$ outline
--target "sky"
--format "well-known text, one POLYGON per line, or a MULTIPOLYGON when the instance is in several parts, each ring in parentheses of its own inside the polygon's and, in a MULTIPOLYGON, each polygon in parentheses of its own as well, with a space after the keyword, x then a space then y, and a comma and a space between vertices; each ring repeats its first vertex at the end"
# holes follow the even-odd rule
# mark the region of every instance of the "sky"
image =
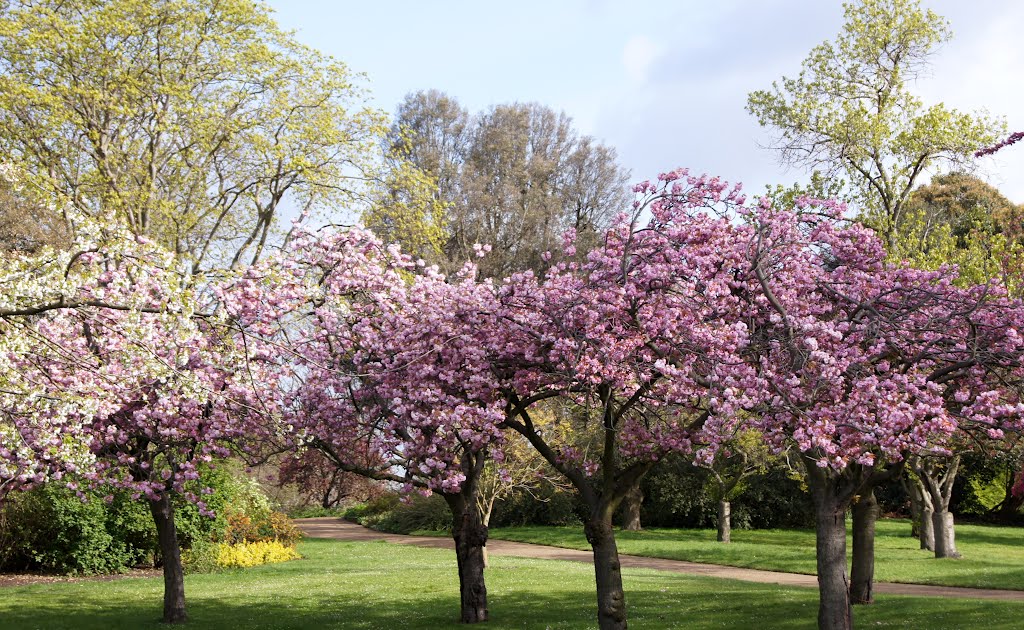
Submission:
MULTIPOLYGON (((285 29, 294 29, 299 40, 346 63, 352 71, 365 73, 373 104, 390 113, 408 92, 434 88, 451 95, 472 112, 507 102, 538 102, 570 114, 578 130, 614 148, 635 182, 681 166, 743 183, 745 191, 759 194, 767 184, 790 184, 804 178, 805 173, 778 165, 775 154, 765 147, 772 137, 745 110, 747 94, 785 76, 795 76, 812 47, 837 35, 842 25, 842 5, 838 0, 684 0, 670 1, 562 0, 502 2, 422 0, 270 0, 278 21, 285 29)), ((928 104, 940 102, 963 111, 981 111, 1005 118, 1011 131, 1024 130, 1024 2, 1017 0, 923 0, 922 5, 949 19, 955 37, 934 54, 930 70, 912 88, 928 104)), ((1017 144, 979 162, 979 174, 1016 203, 1024 203, 1024 144, 1017 144)))

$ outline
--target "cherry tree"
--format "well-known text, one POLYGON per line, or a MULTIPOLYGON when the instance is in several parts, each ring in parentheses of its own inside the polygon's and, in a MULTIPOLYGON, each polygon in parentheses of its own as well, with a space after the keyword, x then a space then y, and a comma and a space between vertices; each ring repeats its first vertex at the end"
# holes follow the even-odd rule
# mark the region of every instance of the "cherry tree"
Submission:
POLYGON ((20 366, 54 345, 38 327, 40 320, 54 316, 57 312, 85 308, 107 312, 139 312, 150 309, 139 294, 115 295, 96 290, 111 264, 136 275, 145 275, 151 263, 166 260, 158 249, 104 223, 69 211, 68 220, 75 226, 76 238, 66 250, 43 247, 31 252, 7 251, 0 254, 0 399, 3 417, 0 421, 0 499, 9 492, 43 482, 53 473, 84 471, 91 467, 92 459, 81 433, 80 419, 98 411, 104 402, 95 380, 91 380, 64 387, 56 387, 47 379, 49 375, 23 371, 20 366))
POLYGON ((451 508, 461 590, 461 619, 465 622, 486 621, 488 613, 483 569, 487 529, 478 506, 480 484, 488 456, 501 457, 503 402, 486 356, 483 336, 498 328, 485 322, 495 311, 493 286, 476 280, 474 267, 468 264, 458 276, 448 279, 433 268, 419 265, 393 247, 387 247, 369 232, 356 228, 330 233, 298 233, 285 254, 249 271, 224 297, 239 325, 260 337, 249 337, 250 351, 264 356, 285 355, 280 362, 282 397, 292 401, 286 415, 295 444, 319 450, 341 469, 442 496, 451 508))
MULTIPOLYGON (((769 393, 752 424, 779 448, 795 444, 805 464, 816 510, 818 575, 820 592, 819 628, 850 628, 849 583, 846 574, 846 539, 844 515, 856 495, 896 472, 909 454, 948 453, 949 442, 959 430, 977 429, 994 432, 1017 412, 1019 372, 1023 348, 1017 335, 1021 306, 987 286, 959 289, 952 284, 956 273, 950 269, 928 272, 885 265, 881 243, 869 230, 843 222, 841 204, 803 200, 795 210, 774 210, 766 205, 749 218, 750 267, 761 288, 746 304, 753 343, 747 353, 769 393)), ((936 528, 944 517, 935 516, 936 528)))
POLYGON ((172 499, 177 494, 205 509, 197 482, 200 465, 228 454, 227 444, 251 437, 266 425, 264 418, 277 414, 256 396, 268 376, 257 363, 250 363, 223 315, 197 287, 200 279, 181 273, 175 257, 149 241, 86 219, 82 221, 79 246, 66 253, 44 252, 41 258, 22 258, 5 267, 6 277, 21 279, 6 296, 11 303, 3 308, 4 337, 3 360, 9 367, 5 385, 4 474, 19 486, 57 478, 71 486, 120 487, 147 503, 155 521, 164 569, 164 621, 175 624, 186 620, 183 577, 172 499))
MULTIPOLYGON (((748 342, 732 283, 743 252, 733 244, 731 222, 708 210, 718 207, 723 211, 742 203, 742 194, 716 178, 698 177, 678 171, 662 175, 658 184, 644 183, 635 188, 639 196, 631 214, 622 215, 583 264, 559 263, 542 280, 529 273, 516 274, 500 287, 502 337, 492 353, 511 411, 504 425, 524 436, 550 464, 570 482, 589 510, 583 526, 594 553, 599 627, 626 628, 626 606, 612 518, 617 507, 659 459, 674 451, 688 453, 705 446, 709 458, 724 436, 737 429, 736 410, 754 404, 757 387, 754 370, 742 361, 740 351, 748 342), (542 429, 532 418, 534 407, 555 394, 563 404, 563 421, 594 437, 590 444, 560 439, 568 433, 542 429), (652 218, 645 225, 642 218, 649 211, 652 218)), ((565 236, 566 259, 572 258, 572 233, 565 236)))

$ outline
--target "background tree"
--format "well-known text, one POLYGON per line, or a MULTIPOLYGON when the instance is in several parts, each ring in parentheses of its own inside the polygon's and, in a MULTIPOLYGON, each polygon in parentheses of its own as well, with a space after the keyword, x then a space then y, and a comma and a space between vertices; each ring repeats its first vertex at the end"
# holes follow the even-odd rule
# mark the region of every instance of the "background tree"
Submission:
POLYGON ((917 268, 935 269, 945 264, 956 264, 959 270, 959 283, 979 283, 995 278, 1013 293, 1020 291, 1020 272, 1024 263, 1024 231, 1021 227, 1022 208, 1005 197, 999 191, 976 176, 961 171, 935 176, 931 182, 914 190, 907 203, 907 210, 896 228, 890 250, 890 258, 895 261, 905 260, 917 268))
POLYGON ((294 484, 306 502, 327 509, 341 507, 345 501, 367 501, 383 494, 385 490, 380 483, 353 473, 347 472, 333 463, 317 449, 302 449, 297 453, 285 455, 280 462, 275 483, 280 486, 294 484))
MULTIPOLYGON (((502 104, 472 116, 451 97, 434 90, 410 94, 398 107, 388 139, 388 150, 396 158, 403 158, 436 182, 434 198, 444 205, 443 219, 414 223, 413 227, 442 224, 444 237, 439 257, 432 260, 454 269, 473 256, 475 243, 490 245, 494 253, 479 262, 482 277, 500 278, 519 270, 543 271, 550 265, 543 252, 558 252, 561 235, 569 228, 577 232, 577 252, 588 251, 616 213, 628 210, 627 172, 617 164, 614 150, 574 131, 569 117, 539 104, 502 104)), ((422 230, 402 228, 403 218, 394 216, 395 209, 386 207, 366 215, 366 222, 387 240, 396 240, 415 253, 424 239, 422 230)))
POLYGON ((366 169, 382 116, 360 105, 362 94, 345 66, 304 47, 276 26, 264 4, 240 0, 127 0, 75 2, 13 0, 0 7, 0 149, 32 175, 36 187, 59 208, 65 200, 87 215, 115 217, 135 233, 152 238, 178 255, 185 255, 194 269, 218 267, 258 257, 271 235, 279 209, 288 206, 302 212, 355 194, 352 177, 366 169))
POLYGON ((55 208, 40 201, 26 185, 24 177, 13 164, 0 164, 0 248, 7 251, 30 254, 35 253, 44 246, 61 247, 70 247, 73 241, 64 217, 55 208))
POLYGON ((733 440, 725 444, 710 462, 703 464, 699 461, 695 464, 706 469, 711 473, 709 492, 718 504, 717 529, 717 542, 731 543, 731 502, 742 493, 744 481, 752 475, 764 473, 775 459, 760 434, 749 430, 740 434, 733 440))
POLYGON ((845 24, 834 42, 825 42, 812 49, 797 78, 784 77, 770 89, 750 93, 746 109, 775 134, 770 148, 777 151, 782 162, 800 167, 821 169, 828 179, 841 174, 849 183, 848 198, 856 203, 864 220, 878 231, 889 246, 907 210, 907 202, 920 176, 940 163, 957 164, 997 138, 1005 126, 984 115, 962 113, 939 104, 927 106, 910 91, 910 85, 927 67, 929 55, 951 36, 947 21, 929 10, 922 10, 917 0, 859 0, 844 5, 845 24))

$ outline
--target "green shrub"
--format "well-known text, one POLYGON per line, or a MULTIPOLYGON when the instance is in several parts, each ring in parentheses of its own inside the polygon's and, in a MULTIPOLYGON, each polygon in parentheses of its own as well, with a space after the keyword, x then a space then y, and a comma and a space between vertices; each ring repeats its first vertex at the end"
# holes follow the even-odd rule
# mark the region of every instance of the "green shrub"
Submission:
POLYGON ((132 564, 139 554, 124 541, 116 539, 107 528, 107 508, 102 499, 94 493, 87 493, 84 500, 62 485, 51 484, 12 496, 5 504, 0 522, 0 568, 7 570, 38 570, 68 574, 89 574, 121 571, 132 564))
POLYGON ((220 544, 209 540, 199 540, 193 542, 191 547, 182 551, 182 563, 187 574, 201 574, 218 572, 221 568, 218 562, 220 551, 220 544))
POLYGON ((390 510, 363 517, 362 524, 373 529, 389 533, 406 534, 419 530, 442 531, 450 530, 452 522, 452 516, 447 504, 443 498, 437 495, 426 497, 417 494, 413 494, 399 502, 390 510))
POLYGON ((357 504, 346 509, 343 515, 346 519, 365 525, 364 520, 370 517, 378 516, 393 509, 400 503, 401 497, 395 493, 388 493, 375 498, 365 503, 357 504))
MULTIPOLYGON (((84 492, 84 500, 61 483, 52 483, 11 496, 0 509, 0 570, 9 571, 29 570, 69 574, 109 573, 141 565, 153 566, 159 558, 157 538, 149 507, 145 500, 131 499, 131 493, 115 489, 84 492)), ((235 536, 250 542, 258 540, 280 540, 286 544, 294 544, 299 532, 284 515, 273 511, 269 500, 255 483, 236 465, 226 464, 202 470, 194 491, 209 487, 213 492, 203 497, 206 505, 218 515, 211 519, 183 497, 174 497, 175 521, 184 558, 189 572, 204 572, 216 566, 217 548, 214 543, 229 537, 229 514, 246 525, 246 532, 235 536)))
POLYGON ((586 507, 574 491, 558 489, 550 485, 544 485, 532 492, 521 491, 496 502, 490 521, 490 526, 497 527, 536 525, 560 526, 578 524, 586 514, 586 507))

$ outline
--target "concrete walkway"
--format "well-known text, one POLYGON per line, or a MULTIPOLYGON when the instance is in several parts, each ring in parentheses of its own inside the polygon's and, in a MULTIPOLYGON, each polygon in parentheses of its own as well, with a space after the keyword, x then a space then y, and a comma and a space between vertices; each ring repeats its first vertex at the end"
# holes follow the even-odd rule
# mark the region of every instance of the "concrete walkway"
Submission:
MULTIPOLYGON (((645 568, 694 575, 791 586, 817 588, 816 576, 809 575, 741 568, 620 554, 621 565, 625 568, 645 568)), ((334 517, 296 519, 296 524, 308 537, 336 539, 350 541, 380 541, 424 547, 452 549, 454 544, 451 538, 396 535, 378 532, 334 517)), ((1013 601, 1024 601, 1024 591, 1018 591, 875 582, 875 594, 885 594, 1013 601)), ((591 552, 547 546, 490 539, 487 544, 488 554, 498 556, 510 556, 592 563, 591 552)))

